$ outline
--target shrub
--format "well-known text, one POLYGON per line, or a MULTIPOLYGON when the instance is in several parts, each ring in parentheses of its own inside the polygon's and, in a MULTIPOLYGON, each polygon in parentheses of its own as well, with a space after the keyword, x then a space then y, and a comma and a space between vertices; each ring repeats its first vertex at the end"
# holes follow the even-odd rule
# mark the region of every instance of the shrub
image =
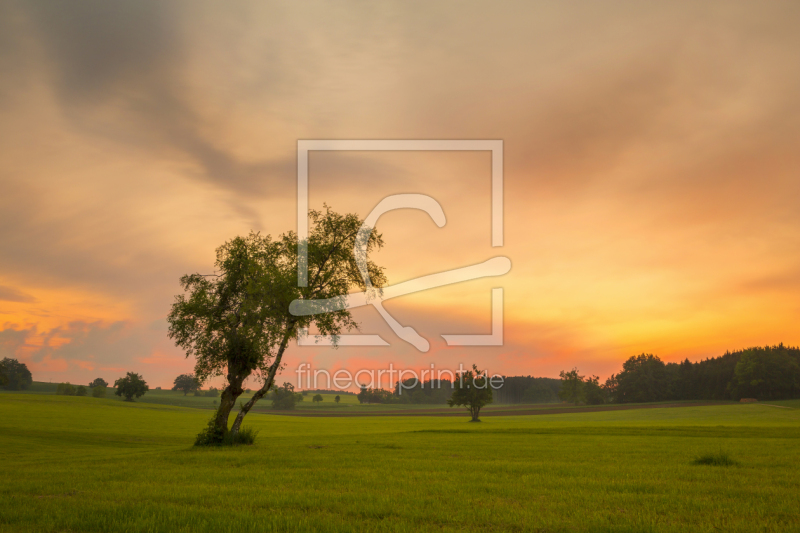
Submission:
POLYGON ((208 423, 205 429, 196 436, 195 446, 219 446, 223 444, 225 435, 222 429, 215 426, 215 416, 214 414, 208 423))
POLYGON ((96 398, 105 398, 107 390, 107 387, 103 386, 95 386, 92 390, 92 396, 96 398))
POLYGON ((81 385, 77 387, 76 392, 75 391, 76 396, 87 396, 87 388, 82 385, 81 385))
POLYGON ((212 386, 209 390, 205 392, 204 396, 209 397, 219 397, 220 394, 218 389, 213 387, 212 386))
POLYGON ((241 427, 238 433, 235 436, 231 433, 226 434, 223 440, 223 445, 252 445, 259 432, 248 427, 241 427))
POLYGON ((215 425, 215 416, 212 417, 207 426, 202 432, 197 435, 194 446, 220 446, 249 445, 253 444, 258 433, 258 431, 248 427, 241 427, 239 431, 235 436, 231 432, 225 433, 215 425))
POLYGON ((694 461, 693 459, 692 464, 697 465, 726 466, 733 466, 739 464, 726 452, 720 451, 699 456, 694 461))
POLYGON ((75 395, 76 393, 75 387, 68 382, 64 383, 60 383, 57 388, 56 394, 63 395, 75 395))

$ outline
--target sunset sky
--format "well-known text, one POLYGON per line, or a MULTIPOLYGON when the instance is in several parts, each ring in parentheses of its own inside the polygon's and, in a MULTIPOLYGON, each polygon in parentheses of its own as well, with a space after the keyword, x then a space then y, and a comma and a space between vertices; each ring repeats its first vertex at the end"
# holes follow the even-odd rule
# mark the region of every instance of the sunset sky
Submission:
POLYGON ((387 246, 372 258, 385 267, 390 284, 507 255, 513 263, 509 274, 405 296, 385 305, 402 324, 413 326, 432 343, 425 354, 397 338, 373 308, 354 311, 364 333, 381 334, 389 347, 290 347, 285 380, 302 361, 324 369, 480 365, 493 373, 555 377, 572 366, 605 379, 630 356, 647 351, 667 361, 697 360, 753 345, 800 344, 800 10, 799 2, 382 2, 109 2, 105 0, 62 2, 0 0, 0 355, 25 361, 36 380, 86 383, 99 376, 111 382, 128 370, 141 373, 151 386, 170 387, 176 374, 192 371, 193 363, 168 339, 166 317, 183 273, 213 271, 214 250, 228 239, 254 230, 274 235, 296 229, 297 143, 299 139, 496 139, 504 141, 505 246, 491 247, 491 164, 489 152, 313 152, 309 168, 310 205, 366 215, 384 196, 399 193, 426 193, 442 204, 448 223, 440 229, 422 211, 396 211, 383 216, 378 226, 387 246), (491 332, 491 288, 505 288, 504 346, 447 348, 440 334, 491 332))

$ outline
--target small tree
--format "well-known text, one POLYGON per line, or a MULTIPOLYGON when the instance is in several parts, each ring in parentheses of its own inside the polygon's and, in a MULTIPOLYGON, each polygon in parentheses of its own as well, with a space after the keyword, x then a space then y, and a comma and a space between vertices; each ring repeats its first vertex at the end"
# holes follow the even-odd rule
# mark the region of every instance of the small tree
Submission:
POLYGON ((76 390, 75 394, 77 395, 75 396, 87 396, 88 392, 86 387, 82 385, 79 385, 76 390))
POLYGON ((340 399, 341 400, 339 395, 336 395, 334 399, 335 403, 340 403, 340 399))
POLYGON ((175 378, 174 382, 173 391, 182 391, 185 397, 190 392, 194 392, 200 388, 200 383, 197 379, 194 374, 182 374, 175 378))
POLYGON ((492 391, 485 371, 480 371, 475 364, 472 365, 473 370, 463 372, 454 383, 454 389, 451 397, 447 402, 450 407, 457 406, 466 406, 471 416, 471 422, 479 422, 479 413, 481 408, 493 401, 492 391))
POLYGON ((369 403, 370 395, 370 393, 366 385, 361 385, 360 391, 357 396, 359 403, 369 403))
POLYGON ((312 399, 312 400, 314 403, 318 403, 323 401, 323 398, 321 394, 316 394, 312 399))
POLYGON ((126 377, 117 379, 114 385, 116 389, 115 395, 120 396, 124 396, 126 401, 134 401, 134 398, 138 398, 144 395, 149 389, 149 387, 140 375, 132 372, 128 372, 126 377))
POLYGON ((205 397, 213 397, 215 398, 220 396, 220 394, 219 389, 218 389, 214 387, 210 387, 204 394, 205 397))
POLYGON ((562 400, 576 404, 584 401, 584 376, 578 375, 578 368, 574 368, 570 371, 560 371, 561 383, 561 388, 559 392, 559 396, 562 400))
POLYGON ((282 387, 276 387, 273 389, 272 406, 274 409, 291 410, 295 408, 296 402, 303 400, 302 394, 294 392, 294 386, 286 381, 282 387))
POLYGON ((3 387, 8 390, 23 390, 28 388, 32 383, 32 376, 26 365, 19 362, 17 359, 5 358, 0 362, 0 382, 4 383, 3 387))
POLYGON ((107 391, 107 387, 99 385, 92 388, 92 396, 96 398, 105 398, 107 391))
POLYGON ((108 387, 108 384, 104 379, 100 378, 95 378, 89 385, 90 388, 92 388, 100 386, 104 387, 108 387))

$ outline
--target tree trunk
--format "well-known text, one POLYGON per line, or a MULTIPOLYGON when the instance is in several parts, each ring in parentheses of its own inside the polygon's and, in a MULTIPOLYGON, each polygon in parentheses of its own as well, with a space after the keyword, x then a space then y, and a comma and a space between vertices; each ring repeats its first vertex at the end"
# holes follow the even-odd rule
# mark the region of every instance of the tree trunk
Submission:
POLYGON ((215 426, 224 436, 228 431, 228 420, 231 411, 236 404, 236 401, 243 391, 242 385, 246 376, 232 373, 228 375, 228 384, 222 392, 220 400, 220 404, 215 417, 215 426))
POLYGON ((476 407, 470 407, 470 411, 472 416, 472 422, 476 422, 480 421, 479 418, 479 414, 480 408, 476 407))
POLYGON ((280 367, 281 360, 289 341, 295 322, 291 322, 288 326, 273 363, 269 368, 268 374, 263 385, 241 409, 236 418, 231 428, 231 433, 234 435, 238 434, 245 416, 258 400, 262 398, 268 393, 272 386, 277 371, 280 367))

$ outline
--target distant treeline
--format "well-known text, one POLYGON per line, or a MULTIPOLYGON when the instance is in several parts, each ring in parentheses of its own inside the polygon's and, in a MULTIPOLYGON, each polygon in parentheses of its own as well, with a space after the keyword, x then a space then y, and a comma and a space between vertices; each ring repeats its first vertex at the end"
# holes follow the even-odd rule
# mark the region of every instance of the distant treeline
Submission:
POLYGON ((552 403, 559 402, 559 394, 561 387, 561 379, 526 376, 509 376, 504 378, 503 385, 498 389, 493 390, 494 401, 498 403, 510 404, 527 403, 552 403))
MULTIPOLYGON (((619 373, 613 375, 603 384, 597 376, 580 376, 577 368, 561 372, 561 379, 541 378, 526 376, 504 376, 502 387, 493 390, 494 402, 507 404, 524 403, 547 403, 563 401, 592 404, 613 403, 637 403, 684 400, 738 400, 742 398, 754 398, 759 400, 800 399, 800 348, 780 345, 773 346, 754 347, 695 362, 666 363, 652 354, 643 354, 629 358, 619 373)), ((452 394, 453 386, 451 380, 430 380, 421 382, 413 378, 396 383, 393 391, 363 388, 357 397, 361 403, 392 403, 445 404, 452 394)))
MULTIPOLYGON (((447 379, 422 381, 412 378, 403 380, 402 385, 397 381, 393 390, 363 388, 357 397, 361 403, 437 404, 446 404, 453 391, 453 382, 447 379)), ((549 378, 538 378, 527 376, 505 377, 501 387, 493 390, 494 401, 498 403, 550 403, 559 401, 558 394, 561 384, 561 380, 549 378)))
POLYGON ((624 364, 621 372, 610 377, 603 387, 609 401, 621 403, 679 400, 738 400, 742 398, 754 398, 759 400, 800 399, 800 348, 780 345, 775 346, 757 347, 726 353, 720 357, 710 358, 693 363, 687 359, 680 363, 664 363, 656 356, 645 354, 630 358, 624 364))
POLYGON ((356 395, 356 393, 348 391, 343 390, 323 389, 306 389, 301 391, 302 395, 315 394, 325 394, 346 395, 356 395))

